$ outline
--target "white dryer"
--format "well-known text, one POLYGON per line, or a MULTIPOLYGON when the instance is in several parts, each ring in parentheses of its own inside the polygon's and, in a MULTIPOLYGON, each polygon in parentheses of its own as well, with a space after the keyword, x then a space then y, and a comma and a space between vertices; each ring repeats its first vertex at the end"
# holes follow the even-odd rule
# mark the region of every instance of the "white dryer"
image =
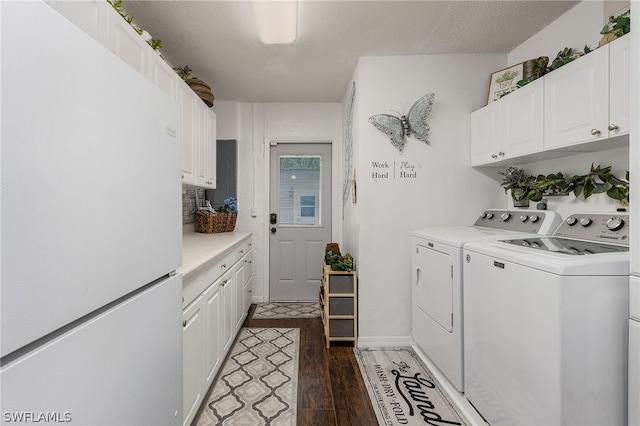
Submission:
POLYGON ((629 267, 629 220, 627 215, 576 214, 567 218, 552 237, 514 238, 465 244, 464 252, 465 295, 464 300, 465 336, 464 340, 466 397, 490 425, 627 425, 627 359, 629 267))
POLYGON ((456 226, 436 227, 415 231, 412 235, 412 333, 414 344, 422 350, 455 388, 460 392, 464 392, 463 331, 463 244, 472 241, 521 236, 551 235, 561 223, 561 218, 556 212, 544 210, 487 210, 482 213, 473 226, 456 226))

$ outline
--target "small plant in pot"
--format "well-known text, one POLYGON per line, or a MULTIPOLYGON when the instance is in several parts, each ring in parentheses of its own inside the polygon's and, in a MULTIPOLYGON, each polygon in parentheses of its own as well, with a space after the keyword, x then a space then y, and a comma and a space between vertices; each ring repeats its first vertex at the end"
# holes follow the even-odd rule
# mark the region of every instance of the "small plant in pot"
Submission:
POLYGON ((505 193, 510 191, 514 206, 515 207, 529 207, 529 201, 540 201, 542 198, 542 193, 536 185, 536 179, 534 176, 530 175, 524 170, 514 166, 510 166, 503 172, 497 172, 504 177, 503 178, 501 185, 504 189, 505 193))

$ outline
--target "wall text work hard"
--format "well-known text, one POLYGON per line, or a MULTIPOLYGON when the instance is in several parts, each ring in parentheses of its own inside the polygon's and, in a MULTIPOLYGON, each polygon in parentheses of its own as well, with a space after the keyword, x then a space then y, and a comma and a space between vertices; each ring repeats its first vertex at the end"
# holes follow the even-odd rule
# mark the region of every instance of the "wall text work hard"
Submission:
POLYGON ((416 164, 405 160, 399 161, 381 161, 383 162, 375 161, 371 161, 371 170, 370 177, 374 180, 384 180, 395 179, 399 180, 408 179, 416 179, 418 176, 418 171, 421 167, 420 164, 416 164))

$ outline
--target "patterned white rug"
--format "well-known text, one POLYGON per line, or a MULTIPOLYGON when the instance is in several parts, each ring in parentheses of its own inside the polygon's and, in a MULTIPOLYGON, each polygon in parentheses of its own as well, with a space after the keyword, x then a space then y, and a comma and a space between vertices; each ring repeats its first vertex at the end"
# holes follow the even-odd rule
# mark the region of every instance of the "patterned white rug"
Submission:
POLYGON ((298 318, 315 318, 320 317, 319 302, 272 302, 270 303, 262 303, 257 305, 252 318, 255 319, 275 319, 298 318))
POLYGON ((397 348, 353 348, 377 418, 380 425, 394 426, 399 425, 466 425, 462 417, 457 411, 433 378, 412 348, 408 347, 397 348))
POLYGON ((218 377, 202 411, 194 424, 198 426, 223 425, 250 426, 255 425, 296 426, 299 343, 300 330, 296 328, 242 328, 218 377))

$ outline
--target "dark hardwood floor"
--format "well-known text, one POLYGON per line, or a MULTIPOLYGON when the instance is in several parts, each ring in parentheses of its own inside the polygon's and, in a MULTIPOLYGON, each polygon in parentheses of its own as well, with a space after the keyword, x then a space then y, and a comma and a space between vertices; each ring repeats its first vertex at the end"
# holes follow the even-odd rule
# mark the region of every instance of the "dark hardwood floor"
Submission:
POLYGON ((321 319, 251 319, 256 305, 252 305, 242 327, 265 327, 300 328, 300 340, 297 419, 297 426, 349 425, 358 426, 373 426, 378 424, 355 358, 352 343, 340 344, 333 342, 330 348, 326 348, 321 319))

